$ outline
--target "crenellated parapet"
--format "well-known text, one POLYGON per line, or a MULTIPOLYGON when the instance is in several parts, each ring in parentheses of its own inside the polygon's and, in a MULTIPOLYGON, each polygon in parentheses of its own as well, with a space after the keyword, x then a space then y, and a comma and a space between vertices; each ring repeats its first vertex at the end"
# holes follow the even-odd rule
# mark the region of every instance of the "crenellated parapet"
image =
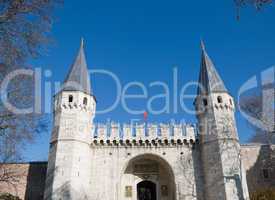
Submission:
POLYGON ((198 142, 197 134, 197 130, 195 125, 185 124, 155 124, 151 123, 133 124, 127 124, 112 123, 108 124, 98 124, 94 126, 93 134, 93 138, 92 145, 103 145, 107 144, 112 145, 147 145, 145 144, 155 145, 162 144, 160 145, 177 144, 193 144, 198 142))

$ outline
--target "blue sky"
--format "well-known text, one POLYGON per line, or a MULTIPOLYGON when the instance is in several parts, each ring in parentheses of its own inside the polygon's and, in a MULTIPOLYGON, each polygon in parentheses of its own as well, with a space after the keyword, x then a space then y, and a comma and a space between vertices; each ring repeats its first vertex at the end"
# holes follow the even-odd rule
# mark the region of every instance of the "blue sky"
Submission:
MULTIPOLYGON (((52 35, 55 41, 46 54, 33 62, 35 66, 40 67, 44 70, 51 70, 53 75, 45 80, 50 82, 63 81, 79 47, 80 38, 84 36, 87 62, 90 69, 101 69, 110 70, 118 76, 123 86, 129 82, 134 81, 141 82, 147 86, 149 97, 161 92, 160 88, 150 88, 149 84, 154 81, 164 81, 172 90, 173 84, 173 68, 177 66, 179 77, 179 87, 190 81, 197 81, 199 72, 200 60, 200 38, 203 38, 208 52, 231 94, 236 98, 239 89, 248 79, 275 64, 275 30, 274 21, 275 17, 274 6, 266 8, 259 12, 252 7, 248 7, 241 10, 241 21, 236 21, 236 10, 233 0, 225 1, 214 0, 210 1, 184 1, 180 0, 164 1, 159 0, 117 1, 104 0, 98 1, 65 1, 64 6, 56 11, 56 22, 53 27, 52 35)), ((111 79, 103 76, 91 77, 94 94, 97 98, 99 110, 111 104, 114 98, 114 85, 111 79)), ((24 154, 24 160, 29 161, 47 160, 50 133, 41 133, 34 142, 26 147, 24 154)), ((105 121, 109 118, 115 121, 128 122, 132 119, 142 119, 142 115, 131 115, 118 106, 115 110, 106 114, 96 116, 96 121, 105 121)), ((172 118, 178 120, 183 118, 188 122, 195 122, 194 116, 181 111, 176 114, 172 113, 168 114, 153 115, 149 114, 149 121, 156 122, 166 122, 172 118)), ((241 141, 245 142, 251 133, 244 119, 237 112, 237 122, 241 141)), ((131 107, 138 108, 146 108, 146 100, 141 99, 129 103, 131 107)), ((128 93, 141 93, 138 89, 134 89, 128 93)), ((190 88, 189 92, 194 94, 196 88, 190 88)), ((162 106, 161 102, 155 106, 162 106)), ((191 106, 191 101, 186 104, 191 106)))

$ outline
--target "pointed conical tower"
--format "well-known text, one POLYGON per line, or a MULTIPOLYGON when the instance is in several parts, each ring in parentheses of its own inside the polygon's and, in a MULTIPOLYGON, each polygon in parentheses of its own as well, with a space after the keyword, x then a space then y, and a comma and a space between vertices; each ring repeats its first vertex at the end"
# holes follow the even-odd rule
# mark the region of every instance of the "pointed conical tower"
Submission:
POLYGON ((89 75, 86 62, 83 44, 83 40, 81 40, 81 45, 75 60, 66 79, 65 80, 61 90, 54 98, 54 122, 50 146, 45 194, 44 195, 44 199, 58 200, 85 199, 89 199, 91 162, 89 158, 90 152, 90 144, 92 129, 92 122, 95 115, 96 102, 91 90, 89 75))
POLYGON ((248 195, 245 192, 244 186, 247 184, 244 175, 243 177, 240 155, 240 146, 236 126, 234 114, 234 105, 232 96, 229 94, 206 51, 203 42, 201 42, 202 53, 198 92, 197 97, 195 102, 199 127, 201 147, 201 158, 203 167, 205 198, 207 200, 240 200, 247 199, 248 195))

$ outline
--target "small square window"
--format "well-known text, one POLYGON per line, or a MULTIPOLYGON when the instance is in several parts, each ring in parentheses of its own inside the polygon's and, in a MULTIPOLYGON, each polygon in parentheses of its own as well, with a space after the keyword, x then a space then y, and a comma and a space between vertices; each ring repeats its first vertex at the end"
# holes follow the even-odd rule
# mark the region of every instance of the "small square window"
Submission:
POLYGON ((205 107, 206 105, 207 107, 208 103, 207 99, 203 99, 203 103, 205 107))
POLYGON ((87 97, 84 97, 83 102, 84 105, 87 105, 88 99, 87 101, 87 97))
POLYGON ((223 103, 223 100, 221 96, 220 97, 219 95, 217 99, 218 103, 223 103))
POLYGON ((69 95, 69 103, 73 102, 73 96, 71 95, 69 95))

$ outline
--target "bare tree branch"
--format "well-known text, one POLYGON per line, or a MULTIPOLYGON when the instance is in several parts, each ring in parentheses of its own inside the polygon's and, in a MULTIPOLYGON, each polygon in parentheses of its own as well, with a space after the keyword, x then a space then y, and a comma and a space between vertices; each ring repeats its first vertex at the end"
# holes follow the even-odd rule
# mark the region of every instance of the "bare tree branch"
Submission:
MULTIPOLYGON (((61 0, 0 0, 0 79, 1 83, 8 74, 14 70, 19 69, 26 68, 26 62, 30 59, 34 59, 45 53, 46 47, 51 41, 50 33, 53 21, 53 11, 61 2, 61 0)), ((1 100, 0 105, 0 162, 4 163, 15 162, 21 160, 21 153, 23 148, 27 143, 32 142, 37 133, 46 130, 48 122, 45 116, 40 113, 33 113, 25 115, 21 114, 16 114, 6 108, 1 100)), ((34 82, 33 78, 25 76, 18 76, 8 84, 8 88, 5 92, 10 103, 17 108, 27 108, 34 105, 34 82)), ((21 175, 6 167, 10 165, 0 165, 0 182, 5 182, 13 185, 21 175)))

